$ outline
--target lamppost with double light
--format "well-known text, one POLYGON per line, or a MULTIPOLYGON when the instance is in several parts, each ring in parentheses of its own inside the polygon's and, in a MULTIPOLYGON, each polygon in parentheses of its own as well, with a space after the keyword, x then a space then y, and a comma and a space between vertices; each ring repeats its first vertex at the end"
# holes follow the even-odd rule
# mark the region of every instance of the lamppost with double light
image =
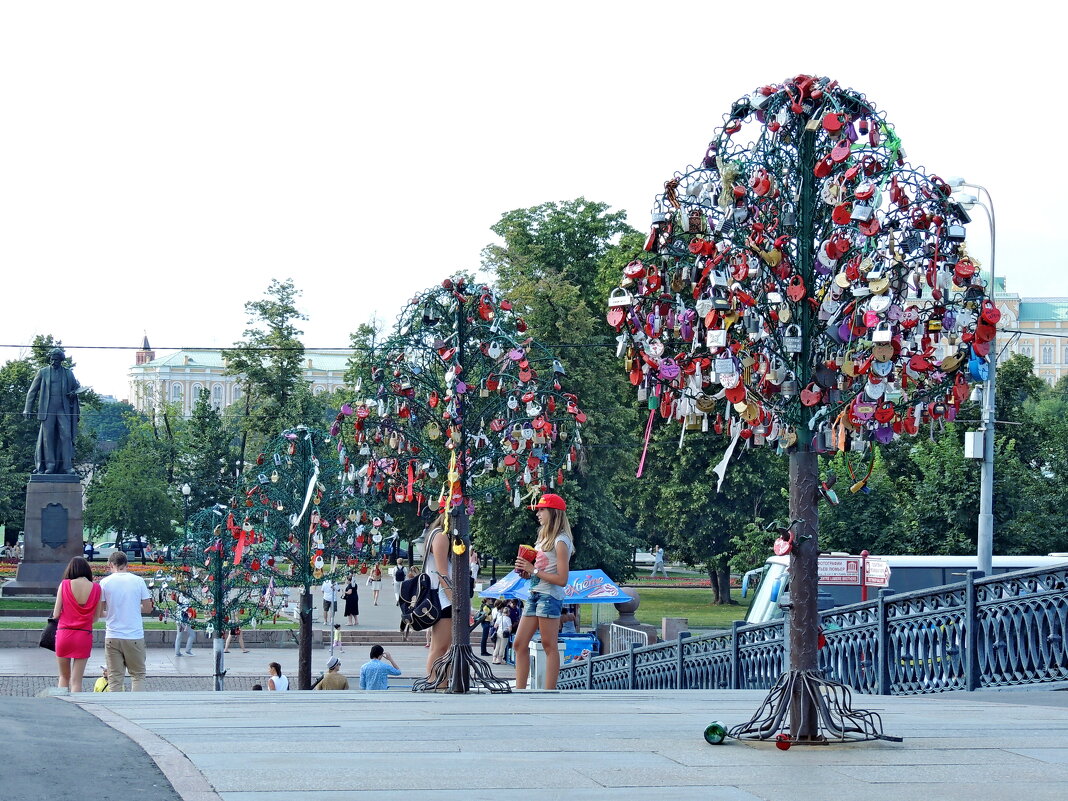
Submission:
MULTIPOLYGON (((978 569, 988 576, 992 574, 993 532, 994 525, 993 499, 995 441, 995 398, 997 355, 996 336, 989 341, 988 373, 982 388, 982 408, 980 430, 983 435, 980 498, 980 506, 978 518, 977 545, 978 569)), ((976 190, 980 196, 963 195, 956 200, 965 209, 982 208, 988 218, 990 242, 990 257, 989 298, 996 304, 995 266, 996 254, 996 230, 994 206, 990 193, 985 187, 961 178, 953 178, 947 182, 954 188, 963 187, 976 190)))

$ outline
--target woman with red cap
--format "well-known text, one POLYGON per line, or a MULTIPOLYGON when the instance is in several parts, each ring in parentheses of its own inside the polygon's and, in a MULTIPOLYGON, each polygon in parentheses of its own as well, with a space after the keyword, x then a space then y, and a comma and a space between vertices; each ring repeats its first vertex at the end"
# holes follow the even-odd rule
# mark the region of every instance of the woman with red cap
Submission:
POLYGON ((545 689, 556 689, 560 663, 560 658, 557 646, 564 592, 568 579, 570 559, 575 551, 569 522, 566 513, 566 502, 558 494, 546 493, 534 506, 539 526, 535 549, 538 553, 533 563, 517 556, 515 568, 531 576, 530 597, 527 601, 513 643, 516 672, 516 689, 521 690, 526 688, 530 665, 528 645, 535 631, 539 629, 545 654, 545 689))

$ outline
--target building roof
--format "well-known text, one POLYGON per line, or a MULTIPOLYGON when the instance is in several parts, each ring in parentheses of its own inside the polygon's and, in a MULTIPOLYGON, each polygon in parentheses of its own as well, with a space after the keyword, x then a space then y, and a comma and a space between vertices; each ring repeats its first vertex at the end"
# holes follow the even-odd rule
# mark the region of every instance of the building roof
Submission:
MULTIPOLYGON (((173 368, 188 367, 213 368, 219 370, 225 369, 226 366, 220 349, 203 349, 189 348, 182 349, 137 366, 137 368, 153 368, 168 367, 173 368)), ((326 351, 306 350, 304 354, 305 365, 311 359, 311 370, 338 372, 347 370, 347 363, 353 351, 348 349, 326 351)))
POLYGON ((1020 300, 1019 315, 1019 321, 1068 321, 1068 298, 1023 298, 1020 300))

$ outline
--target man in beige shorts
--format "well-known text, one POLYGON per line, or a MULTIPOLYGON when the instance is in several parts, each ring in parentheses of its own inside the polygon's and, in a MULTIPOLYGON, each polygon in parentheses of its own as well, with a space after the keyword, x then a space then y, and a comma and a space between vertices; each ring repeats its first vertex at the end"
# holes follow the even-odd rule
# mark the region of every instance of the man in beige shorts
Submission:
POLYGON ((145 691, 146 656, 142 615, 150 614, 153 609, 153 601, 145 581, 139 576, 128 572, 126 554, 116 550, 108 559, 108 575, 100 581, 105 608, 106 631, 105 636, 105 656, 109 680, 108 692, 124 692, 124 677, 128 669, 131 678, 132 692, 145 691))

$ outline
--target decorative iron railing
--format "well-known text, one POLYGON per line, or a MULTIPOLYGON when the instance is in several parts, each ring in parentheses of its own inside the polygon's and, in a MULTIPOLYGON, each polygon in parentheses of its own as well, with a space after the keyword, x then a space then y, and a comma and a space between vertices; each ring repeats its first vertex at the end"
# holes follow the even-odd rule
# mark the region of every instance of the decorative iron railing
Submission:
MULTIPOLYGON (((820 666, 826 676, 864 693, 904 695, 1049 682, 1068 681, 1068 564, 982 578, 980 571, 970 571, 964 582, 903 594, 881 591, 877 600, 829 610, 821 615, 826 644, 820 651, 820 666)), ((559 689, 769 689, 788 666, 785 620, 747 626, 736 622, 729 633, 709 634, 645 646, 631 644, 629 651, 596 657, 560 668, 559 689)))

